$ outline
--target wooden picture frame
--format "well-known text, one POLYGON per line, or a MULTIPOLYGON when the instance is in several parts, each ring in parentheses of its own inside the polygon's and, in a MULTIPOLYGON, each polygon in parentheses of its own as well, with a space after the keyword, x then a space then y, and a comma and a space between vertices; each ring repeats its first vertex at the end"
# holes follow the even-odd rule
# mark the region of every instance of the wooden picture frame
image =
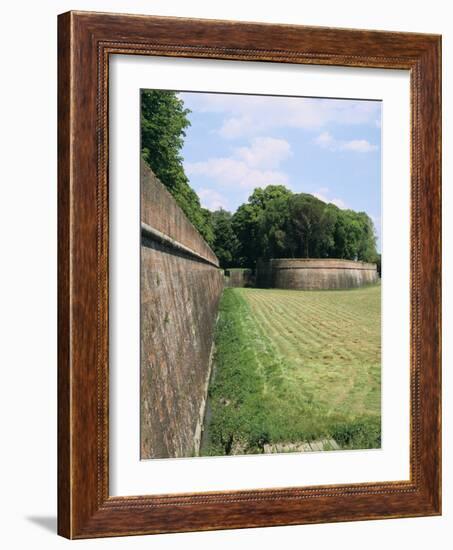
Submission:
POLYGON ((440 317, 441 291, 441 38, 436 35, 340 29, 81 12, 60 14, 58 24, 58 156, 58 297, 58 533, 69 538, 81 538, 251 527, 433 515, 441 514, 441 321, 440 317), (410 385, 411 419, 410 480, 375 483, 148 496, 109 497, 109 440, 108 241, 108 112, 109 58, 111 54, 223 59, 409 70, 410 74, 411 116, 411 264, 410 273, 411 333, 410 385))

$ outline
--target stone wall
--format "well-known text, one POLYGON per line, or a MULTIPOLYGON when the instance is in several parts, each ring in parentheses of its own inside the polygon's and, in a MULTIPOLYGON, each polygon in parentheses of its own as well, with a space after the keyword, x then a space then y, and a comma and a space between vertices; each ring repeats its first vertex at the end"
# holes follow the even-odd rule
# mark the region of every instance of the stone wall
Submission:
POLYGON ((146 165, 142 163, 141 178, 141 222, 142 227, 141 264, 141 459, 192 456, 198 452, 211 366, 211 354, 219 301, 223 288, 223 273, 219 270, 217 257, 183 213, 170 194, 146 165))
POLYGON ((232 268, 228 269, 225 269, 225 287, 233 288, 240 287, 247 287, 254 286, 255 281, 251 269, 245 268, 232 268))
POLYGON ((349 289, 377 282, 378 278, 376 264, 338 259, 273 259, 266 262, 260 261, 257 266, 257 285, 262 287, 307 290, 349 289))

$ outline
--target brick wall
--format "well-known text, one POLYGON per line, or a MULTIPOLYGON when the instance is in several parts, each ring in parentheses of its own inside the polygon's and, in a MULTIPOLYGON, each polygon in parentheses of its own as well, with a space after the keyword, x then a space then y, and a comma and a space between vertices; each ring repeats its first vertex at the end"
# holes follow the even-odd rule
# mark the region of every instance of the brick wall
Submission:
POLYGON ((146 165, 142 163, 141 178, 141 211, 142 233, 141 260, 141 458, 157 458, 191 456, 198 453, 211 364, 211 352, 219 302, 223 287, 223 273, 219 270, 217 257, 186 217, 171 195, 146 165))
POLYGON ((257 286, 287 289, 312 290, 345 289, 358 287, 377 282, 378 278, 376 264, 338 259, 273 259, 266 262, 259 262, 257 268, 257 286))

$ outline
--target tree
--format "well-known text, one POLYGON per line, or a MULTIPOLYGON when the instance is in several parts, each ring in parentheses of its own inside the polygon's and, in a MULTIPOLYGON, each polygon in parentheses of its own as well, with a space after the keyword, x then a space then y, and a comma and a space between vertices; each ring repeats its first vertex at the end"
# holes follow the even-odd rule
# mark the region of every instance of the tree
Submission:
POLYGON ((221 268, 235 267, 238 265, 237 260, 238 245, 239 245, 237 238, 233 230, 232 223, 232 217, 231 213, 221 208, 211 213, 212 224, 214 236, 212 247, 214 252, 219 260, 221 268))
POLYGON ((289 216, 288 201, 289 196, 281 195, 270 200, 263 211, 259 219, 258 229, 259 243, 261 250, 261 257, 266 258, 278 258, 286 255, 286 251, 288 247, 288 240, 287 229, 289 216))
POLYGON ((238 252, 240 265, 250 267, 254 267, 258 258, 269 258, 284 255, 287 247, 285 227, 287 223, 288 212, 287 203, 292 191, 281 185, 270 185, 265 188, 256 188, 246 203, 239 207, 232 218, 232 226, 239 242, 238 252))
POLYGON ((188 117, 190 110, 186 109, 183 102, 175 92, 156 90, 141 90, 141 148, 142 156, 162 183, 166 186, 188 218, 210 245, 214 238, 209 210, 202 209, 198 196, 190 186, 189 181, 184 171, 181 152, 186 134, 185 130, 191 125, 188 117))
POLYGON ((335 227, 334 236, 335 243, 334 250, 334 257, 371 262, 376 262, 378 255, 376 249, 376 240, 374 224, 369 216, 364 212, 356 212, 352 210, 339 210, 335 227))
POLYGON ((259 259, 295 257, 332 258, 340 258, 375 262, 377 258, 375 232, 373 222, 366 213, 340 209, 332 204, 328 204, 307 193, 294 194, 283 186, 271 186, 255 189, 247 202, 239 207, 232 217, 232 226, 238 240, 239 261, 237 265, 254 267, 259 259))
POLYGON ((303 193, 292 195, 289 201, 290 222, 292 241, 290 248, 292 256, 305 257, 328 257, 331 253, 334 241, 333 236, 334 223, 336 218, 336 212, 324 202, 309 194, 303 193))
MULTIPOLYGON (((258 203, 261 209, 261 214, 258 219, 258 235, 259 245, 261 252, 258 257, 269 258, 285 257, 287 248, 287 231, 289 215, 288 201, 291 196, 291 192, 283 186, 274 186, 272 185, 265 188, 258 203)), ((252 196, 252 201, 254 200, 255 192, 252 196)))
POLYGON ((238 249, 237 262, 238 266, 249 267, 253 267, 260 255, 259 244, 259 227, 260 209, 255 205, 245 203, 240 206, 232 216, 232 227, 239 244, 238 249))
POLYGON ((357 256, 358 260, 377 263, 378 255, 376 249, 376 240, 374 224, 369 216, 364 212, 359 212, 355 214, 358 222, 361 226, 360 239, 359 239, 357 256))

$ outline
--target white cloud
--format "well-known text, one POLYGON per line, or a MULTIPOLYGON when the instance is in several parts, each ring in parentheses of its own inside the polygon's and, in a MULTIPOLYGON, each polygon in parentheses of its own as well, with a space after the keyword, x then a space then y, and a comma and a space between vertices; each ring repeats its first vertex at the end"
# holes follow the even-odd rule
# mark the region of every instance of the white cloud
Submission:
POLYGON ((324 148, 330 148, 335 145, 335 141, 329 132, 324 132, 317 136, 314 140, 314 142, 324 148))
POLYGON ((197 192, 202 206, 212 211, 222 208, 227 210, 229 206, 228 200, 222 194, 217 191, 213 189, 203 188, 197 192))
POLYGON ((252 140, 251 147, 241 147, 236 150, 236 155, 243 160, 250 166, 264 168, 275 168, 284 160, 285 160, 292 155, 290 144, 286 140, 267 137, 259 137, 252 140))
POLYGON ((278 169, 281 163, 292 154, 289 143, 285 140, 266 137, 260 137, 252 140, 250 146, 235 148, 230 157, 216 157, 202 161, 184 164, 186 174, 192 179, 193 176, 203 176, 223 186, 251 189, 272 184, 279 184, 288 185, 288 175, 278 169))
POLYGON ((238 159, 237 158, 213 158, 203 161, 185 164, 185 170, 189 177, 200 175, 205 176, 224 186, 237 186, 247 188, 261 187, 271 184, 287 184, 289 178, 285 173, 273 170, 262 170, 250 167, 246 162, 238 159))
POLYGON ((234 139, 239 137, 259 135, 273 128, 286 127, 310 129, 320 129, 330 124, 367 124, 374 127, 380 116, 380 102, 351 100, 310 98, 209 93, 205 94, 182 93, 186 106, 195 111, 223 113, 224 117, 222 124, 218 132, 223 138, 234 139))
POLYGON ((364 139, 354 140, 340 142, 340 150, 345 150, 358 152, 363 153, 372 152, 377 150, 378 146, 371 143, 364 139))
POLYGON ((221 136, 227 139, 234 139, 240 137, 249 133, 249 129, 253 126, 253 122, 251 117, 245 116, 239 117, 232 117, 225 120, 222 125, 218 132, 221 136))
POLYGON ((323 132, 315 138, 314 142, 323 148, 325 148, 331 151, 349 151, 363 153, 373 152, 378 150, 378 146, 370 143, 370 142, 364 139, 360 139, 347 141, 341 140, 337 140, 328 132, 323 132))
POLYGON ((346 209, 347 207, 346 203, 341 199, 339 198, 328 198, 329 190, 327 187, 322 187, 324 188, 320 188, 317 192, 313 193, 313 195, 324 202, 329 203, 331 203, 335 205, 341 209, 346 209))

